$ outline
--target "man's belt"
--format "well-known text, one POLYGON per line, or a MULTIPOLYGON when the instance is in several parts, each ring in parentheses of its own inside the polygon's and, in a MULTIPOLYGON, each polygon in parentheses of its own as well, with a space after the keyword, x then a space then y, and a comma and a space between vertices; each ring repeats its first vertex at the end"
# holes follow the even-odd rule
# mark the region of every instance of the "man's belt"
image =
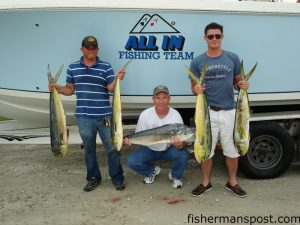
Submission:
POLYGON ((211 110, 215 111, 219 111, 224 110, 220 107, 214 106, 209 106, 211 110))

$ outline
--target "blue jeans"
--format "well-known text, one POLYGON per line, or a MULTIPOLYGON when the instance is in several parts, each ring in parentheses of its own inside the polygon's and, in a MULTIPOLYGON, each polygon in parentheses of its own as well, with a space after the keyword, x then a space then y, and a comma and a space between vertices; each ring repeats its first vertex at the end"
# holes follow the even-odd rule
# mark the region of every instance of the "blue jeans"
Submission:
POLYGON ((105 120, 112 118, 108 117, 98 117, 98 118, 82 116, 78 116, 77 121, 80 135, 83 142, 85 153, 85 159, 87 171, 86 179, 89 180, 93 177, 97 179, 100 182, 102 178, 101 175, 97 160, 96 151, 96 136, 98 132, 102 141, 105 150, 107 155, 109 174, 114 184, 122 184, 124 181, 123 170, 120 161, 120 153, 114 147, 112 143, 111 132, 111 126, 105 126, 105 120))
POLYGON ((147 147, 143 146, 134 151, 131 155, 128 156, 127 161, 127 165, 138 173, 144 176, 149 176, 153 173, 154 167, 153 162, 159 160, 168 160, 172 161, 172 176, 177 179, 181 179, 183 176, 184 170, 187 165, 187 163, 189 156, 187 149, 182 149, 178 150, 175 146, 171 145, 167 150, 163 151, 156 151, 152 150, 147 147))

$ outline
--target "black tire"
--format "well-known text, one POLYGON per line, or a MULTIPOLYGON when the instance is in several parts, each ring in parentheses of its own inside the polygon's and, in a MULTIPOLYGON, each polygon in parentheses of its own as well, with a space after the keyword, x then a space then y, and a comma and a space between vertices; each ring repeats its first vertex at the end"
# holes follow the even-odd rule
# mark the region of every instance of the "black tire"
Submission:
POLYGON ((274 122, 256 122, 250 124, 250 136, 251 138, 248 153, 244 156, 239 158, 239 168, 247 177, 252 178, 259 179, 270 178, 274 178, 280 175, 288 168, 291 163, 295 149, 294 142, 292 138, 288 132, 282 127, 278 124, 274 122))

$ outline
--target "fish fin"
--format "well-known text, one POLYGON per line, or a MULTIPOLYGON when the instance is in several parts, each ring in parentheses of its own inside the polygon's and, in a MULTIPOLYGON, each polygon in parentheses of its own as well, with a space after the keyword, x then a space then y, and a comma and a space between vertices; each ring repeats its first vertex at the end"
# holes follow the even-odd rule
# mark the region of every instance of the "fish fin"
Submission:
POLYGON ((126 70, 128 66, 133 59, 131 59, 128 61, 127 62, 122 68, 122 69, 126 70))
POLYGON ((255 70, 258 63, 256 63, 250 71, 245 77, 246 82, 248 79, 249 81, 249 79, 252 75, 255 70))
POLYGON ((62 64, 59 69, 57 73, 53 79, 53 82, 56 83, 57 83, 58 80, 64 68, 64 64, 62 64))
POLYGON ((67 137, 69 140, 69 132, 70 134, 69 128, 66 128, 67 133, 67 137))
POLYGON ((51 74, 50 67, 49 63, 47 69, 48 82, 50 83, 53 83, 53 78, 51 74))
POLYGON ((185 66, 186 68, 186 70, 191 78, 198 84, 200 83, 199 77, 198 79, 197 76, 188 68, 190 67, 185 66))
POLYGON ((252 118, 253 112, 250 107, 249 105, 249 114, 250 118, 252 118))

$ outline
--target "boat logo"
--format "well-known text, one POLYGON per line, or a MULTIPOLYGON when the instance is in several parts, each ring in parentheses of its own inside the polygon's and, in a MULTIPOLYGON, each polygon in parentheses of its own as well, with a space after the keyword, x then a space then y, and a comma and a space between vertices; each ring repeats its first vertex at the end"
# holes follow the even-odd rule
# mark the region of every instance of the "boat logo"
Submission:
POLYGON ((129 36, 125 44, 123 51, 119 51, 119 59, 146 59, 155 60, 159 59, 172 60, 189 60, 193 59, 194 52, 184 52, 185 37, 181 33, 175 26, 175 22, 169 22, 158 14, 143 14, 141 17, 129 32, 129 36))
POLYGON ((148 14, 144 14, 138 22, 133 28, 130 32, 130 34, 139 34, 144 33, 142 34, 153 33, 151 34, 158 33, 180 33, 177 29, 164 19, 160 16, 157 14, 152 15, 152 16, 148 14))

